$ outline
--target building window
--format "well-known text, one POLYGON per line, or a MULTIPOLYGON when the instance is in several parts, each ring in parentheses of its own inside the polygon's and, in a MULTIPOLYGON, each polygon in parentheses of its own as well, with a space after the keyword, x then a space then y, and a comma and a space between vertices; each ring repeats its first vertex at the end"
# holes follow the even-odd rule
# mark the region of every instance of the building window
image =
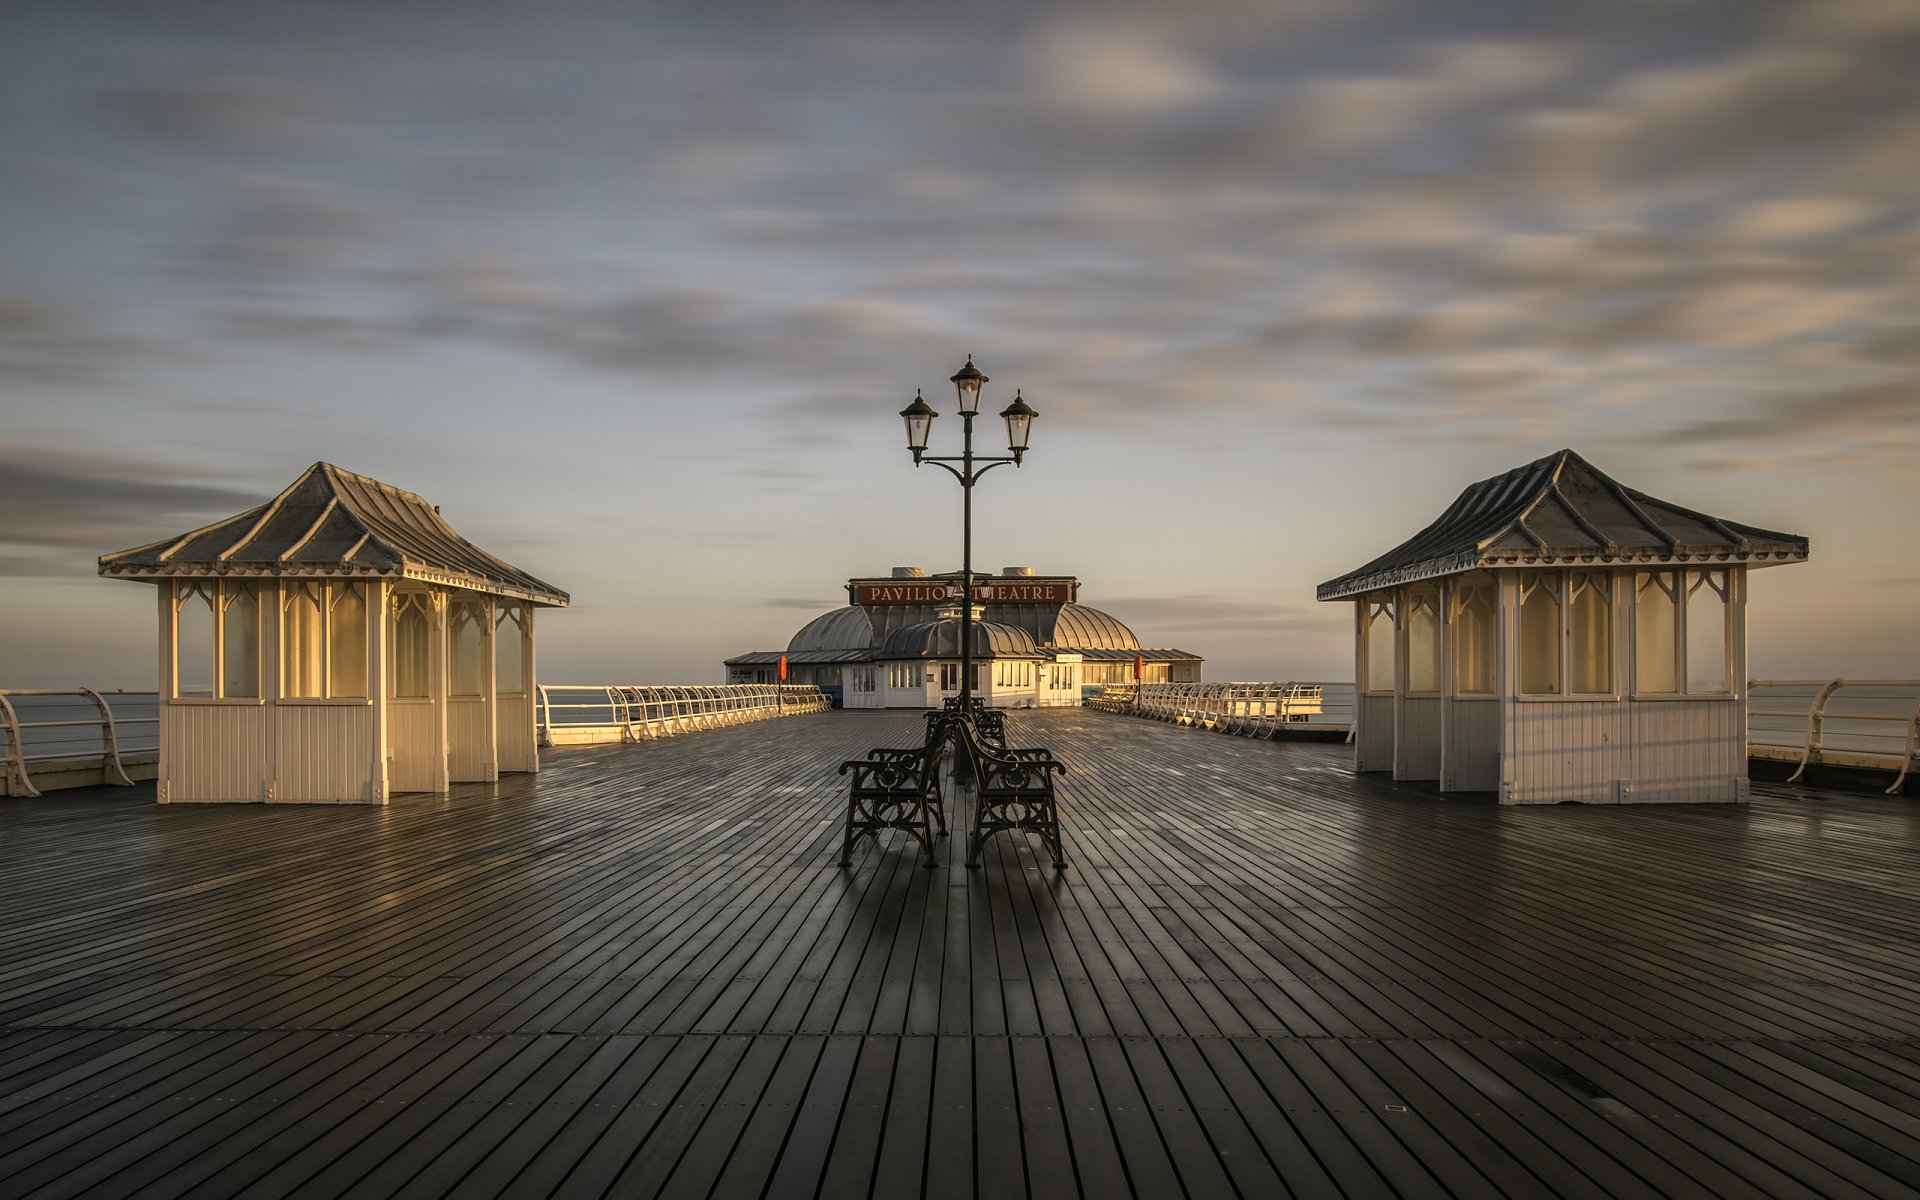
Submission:
POLYGON ((1687 689, 1689 694, 1727 693, 1729 689, 1728 635, 1727 630, 1731 609, 1731 573, 1724 569, 1686 571, 1686 635, 1687 689))
POLYGON ((1520 692, 1529 695, 1611 695, 1614 690, 1612 671, 1612 572, 1577 571, 1573 572, 1523 572, 1520 576, 1520 692))
POLYGON ((1568 677, 1570 692, 1577 694, 1608 694, 1612 692, 1612 625, 1611 612, 1612 574, 1608 572, 1572 572, 1569 577, 1568 677))
POLYGON ((1395 607, 1392 595, 1382 593, 1362 601, 1363 638, 1364 691, 1370 694, 1391 694, 1395 687, 1395 607))
POLYGON ((1730 693, 1729 627, 1731 615, 1732 573, 1726 569, 1641 571, 1636 574, 1635 632, 1635 692, 1651 695, 1726 695, 1730 693))
POLYGON ((1545 572, 1522 572, 1520 578, 1520 690, 1522 694, 1557 694, 1561 691, 1560 574, 1545 572))
POLYGON ((960 668, 958 663, 944 662, 939 665, 940 673, 940 687, 943 692, 953 692, 959 689, 960 668))
POLYGON ((282 696, 292 699, 366 698, 367 694, 367 631, 366 584, 302 581, 283 584, 282 643, 282 696))
POLYGON ((1497 693, 1497 593, 1489 578, 1464 576, 1452 591, 1448 648, 1454 692, 1459 695, 1491 695, 1497 693))
POLYGON ((485 604, 477 601, 457 601, 452 604, 449 619, 450 694, 455 698, 473 699, 485 697, 487 659, 485 643, 487 630, 485 604))
POLYGON ((423 700, 431 698, 431 676, 432 598, 423 592, 395 595, 389 638, 389 693, 392 698, 403 700, 423 700))
POLYGON ((1674 694, 1679 692, 1678 659, 1678 624, 1679 598, 1674 571, 1643 571, 1636 574, 1634 621, 1635 690, 1649 694, 1674 694))
POLYGON ((1430 589, 1416 589, 1409 592, 1406 602, 1407 661, 1407 692, 1411 695, 1432 695, 1439 693, 1441 672, 1441 624, 1438 593, 1430 589))
POLYGON ((500 695, 522 696, 527 692, 525 662, 525 625, 528 607, 522 604, 500 603, 496 606, 495 629, 495 692, 500 695))
POLYGON ((855 692, 870 693, 876 690, 876 679, 877 673, 874 667, 864 665, 852 667, 852 685, 855 692))
POLYGON ((257 586, 248 582, 207 580, 198 582, 175 580, 172 591, 174 650, 172 697, 186 699, 256 699, 260 697, 259 662, 259 602, 257 586))

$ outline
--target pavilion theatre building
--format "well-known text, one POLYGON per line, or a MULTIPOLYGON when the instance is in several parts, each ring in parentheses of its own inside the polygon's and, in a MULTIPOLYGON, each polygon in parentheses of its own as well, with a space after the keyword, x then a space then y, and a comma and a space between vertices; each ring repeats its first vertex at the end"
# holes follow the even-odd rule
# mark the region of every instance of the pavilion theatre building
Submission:
MULTIPOLYGON (((895 567, 889 576, 849 579, 849 604, 812 619, 793 636, 785 651, 762 651, 738 656, 726 661, 728 683, 773 682, 784 658, 789 682, 815 683, 847 708, 933 708, 960 691, 960 572, 929 576, 918 567, 895 567)), ((1202 658, 1182 650, 1146 648, 1126 625, 1105 612, 1078 604, 1078 580, 1070 576, 1036 576, 1029 567, 1006 567, 999 576, 975 574, 972 601, 973 691, 996 708, 1079 704, 1085 689, 1121 682, 1199 682, 1202 658)))

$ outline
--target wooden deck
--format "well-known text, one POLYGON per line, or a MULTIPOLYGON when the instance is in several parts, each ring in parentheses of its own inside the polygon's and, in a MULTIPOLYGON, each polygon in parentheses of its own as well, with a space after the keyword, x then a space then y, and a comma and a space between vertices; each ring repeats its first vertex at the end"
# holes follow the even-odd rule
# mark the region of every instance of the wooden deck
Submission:
POLYGON ((1346 747, 1241 740, 1083 710, 1015 715, 1012 742, 1051 745, 1073 768, 1062 793, 1072 870, 1055 875, 1025 842, 996 838, 984 869, 918 867, 900 835, 836 869, 844 757, 918 736, 917 714, 831 714, 641 744, 551 753, 544 773, 376 809, 154 806, 149 787, 0 802, 0 1196, 122 1196, 1021 1196, 1915 1196, 1920 1179, 1920 807, 1907 800, 1759 785, 1751 807, 1505 809, 1351 775, 1346 747))

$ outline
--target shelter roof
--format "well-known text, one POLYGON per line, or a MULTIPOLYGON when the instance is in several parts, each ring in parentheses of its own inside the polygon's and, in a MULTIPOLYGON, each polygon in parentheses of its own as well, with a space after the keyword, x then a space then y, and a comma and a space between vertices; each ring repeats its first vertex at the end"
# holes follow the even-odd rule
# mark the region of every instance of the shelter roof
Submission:
POLYGON ((1058 652, 1079 654, 1083 660, 1091 662, 1132 661, 1137 657, 1147 662, 1199 662, 1204 661, 1200 656, 1179 649, 1169 648, 1139 648, 1131 649, 1109 648, 1079 648, 1062 646, 1057 648, 1058 652))
POLYGON ((1744 525, 1673 504, 1618 483, 1570 449, 1564 450, 1469 486, 1433 523, 1400 545, 1351 572, 1319 585, 1317 596, 1322 601, 1352 597, 1371 590, 1483 568, 1621 562, 1671 563, 1734 562, 1759 565, 1806 560, 1809 548, 1807 537, 1744 525))
MULTIPOLYGON (((960 620, 947 618, 906 627, 887 635, 878 656, 887 659, 936 658, 956 658, 960 656, 960 620)), ((973 621, 971 625, 972 656, 983 659, 999 657, 1043 658, 1029 633, 1015 626, 988 621, 973 621)))
POLYGON ((874 662, 876 651, 864 647, 856 649, 801 651, 765 651, 751 652, 726 659, 723 665, 732 666, 775 665, 783 655, 787 658, 790 666, 874 662))
POLYGON ((211 525, 168 539, 103 556, 98 562, 101 576, 140 580, 211 575, 287 577, 360 577, 413 579, 556 606, 568 605, 568 594, 482 550, 458 535, 423 497, 319 461, 271 501, 211 525))

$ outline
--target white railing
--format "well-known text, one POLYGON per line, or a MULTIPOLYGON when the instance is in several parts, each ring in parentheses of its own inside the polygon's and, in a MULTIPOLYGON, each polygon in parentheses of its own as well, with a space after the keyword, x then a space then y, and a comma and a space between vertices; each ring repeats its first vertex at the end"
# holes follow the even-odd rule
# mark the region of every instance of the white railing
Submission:
POLYGON ((1754 680, 1748 684, 1748 745, 1750 757, 1799 763, 1790 781, 1800 780, 1809 765, 1821 764, 1891 770, 1897 773, 1886 793, 1898 793, 1920 756, 1920 679, 1884 680, 1839 678, 1827 680, 1754 680))
POLYGON ((158 729, 157 692, 101 692, 85 688, 61 690, 0 689, 0 794, 36 797, 42 793, 33 776, 59 776, 50 786, 73 786, 101 783, 131 787, 128 767, 147 767, 157 762, 158 729))
POLYGON ((1242 736, 1271 737, 1281 728, 1343 730, 1350 728, 1352 717, 1351 687, 1347 685, 1293 682, 1153 683, 1105 688, 1087 701, 1089 706, 1105 711, 1124 712, 1242 736))
POLYGON ((737 684, 731 685, 554 685, 539 685, 538 728, 543 746, 635 741, 786 716, 823 712, 830 706, 830 699, 814 685, 737 684))

